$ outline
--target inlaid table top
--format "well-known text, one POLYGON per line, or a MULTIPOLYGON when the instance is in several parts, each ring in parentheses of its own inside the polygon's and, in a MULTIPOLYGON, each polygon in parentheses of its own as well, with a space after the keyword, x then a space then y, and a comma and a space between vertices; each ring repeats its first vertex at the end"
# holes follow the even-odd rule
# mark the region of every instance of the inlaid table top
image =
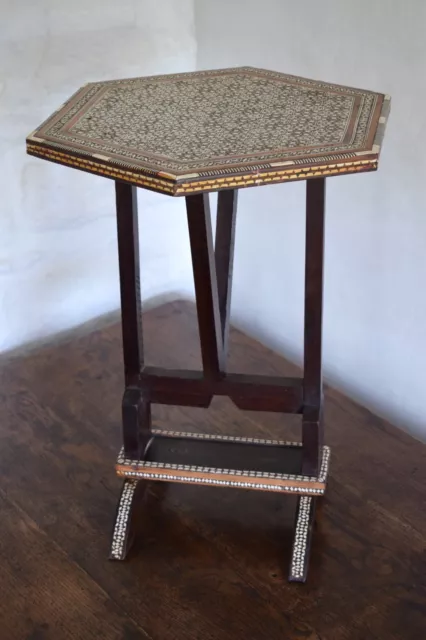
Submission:
POLYGON ((84 86, 27 138, 27 151, 32 155, 104 176, 172 195, 185 195, 199 192, 374 170, 376 170, 391 99, 386 95, 250 67, 236 68, 89 83, 84 86))

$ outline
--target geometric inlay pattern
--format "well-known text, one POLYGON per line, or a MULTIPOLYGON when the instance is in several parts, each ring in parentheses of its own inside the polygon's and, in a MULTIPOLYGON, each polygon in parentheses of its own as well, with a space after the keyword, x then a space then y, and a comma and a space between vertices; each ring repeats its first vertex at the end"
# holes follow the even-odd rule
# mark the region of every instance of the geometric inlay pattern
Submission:
POLYGON ((90 83, 75 94, 28 138, 28 153, 111 177, 119 169, 124 180, 173 195, 191 191, 218 190, 239 177, 239 186, 262 184, 263 179, 275 171, 280 181, 305 177, 297 168, 308 169, 307 177, 311 177, 312 170, 324 171, 337 165, 340 169, 331 174, 376 169, 390 104, 389 97, 381 94, 248 67, 90 83), (156 180, 142 182, 148 176, 156 180))

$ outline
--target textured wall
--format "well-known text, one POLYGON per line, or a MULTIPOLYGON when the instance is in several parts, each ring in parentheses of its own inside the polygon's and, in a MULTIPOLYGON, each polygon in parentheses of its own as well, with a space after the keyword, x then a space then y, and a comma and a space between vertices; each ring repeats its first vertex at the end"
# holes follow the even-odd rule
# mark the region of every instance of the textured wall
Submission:
MULTIPOLYGON (((25 137, 82 84, 94 80, 191 70, 195 64, 195 45, 192 1, 117 0, 0 0, 0 351, 69 327, 118 307, 119 301, 113 182, 25 156, 25 137)), ((141 191, 139 198, 141 221, 141 257, 143 269, 142 287, 145 298, 178 291, 183 280, 188 281, 189 252, 182 200, 174 200, 141 191)))
MULTIPOLYGON (((424 282, 426 278, 426 207, 423 193, 426 159, 423 149, 426 134, 425 89, 424 77, 426 6, 419 0, 404 4, 395 0, 334 0, 295 2, 284 0, 195 2, 199 68, 250 64, 391 93, 394 100, 379 173, 329 179, 328 192, 325 315, 325 365, 327 376, 371 407, 426 439, 423 363, 426 357, 424 282)), ((196 55, 192 1, 104 0, 0 0, 0 351, 73 325, 119 306, 113 182, 25 156, 24 137, 80 85, 87 81, 193 69, 196 55)), ((240 198, 233 310, 233 319, 269 344, 299 359, 302 341, 304 198, 303 183, 243 190, 240 198)), ((144 297, 193 291, 183 202, 144 192, 140 193, 142 281, 144 297)))
MULTIPOLYGON (((239 1, 235 0, 197 1, 196 12, 199 68, 245 65, 261 66, 289 73, 391 93, 393 102, 379 173, 329 179, 327 209, 324 360, 328 377, 355 397, 426 440, 426 423, 424 410, 426 345, 425 319, 426 315, 426 201, 424 197, 426 125, 426 85, 424 80, 426 5, 420 0, 404 3, 393 0, 308 0, 298 3, 287 0, 239 1)), ((304 185, 300 183, 244 190, 240 195, 233 302, 233 319, 267 343, 299 359, 301 355, 302 337, 304 208, 304 185)))

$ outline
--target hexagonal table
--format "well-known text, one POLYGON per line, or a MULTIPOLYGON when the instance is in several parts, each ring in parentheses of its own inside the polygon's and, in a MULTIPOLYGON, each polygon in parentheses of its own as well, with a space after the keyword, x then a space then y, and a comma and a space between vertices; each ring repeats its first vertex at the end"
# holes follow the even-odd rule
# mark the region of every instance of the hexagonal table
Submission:
POLYGON ((124 478, 113 534, 111 558, 125 559, 132 540, 132 511, 138 491, 145 486, 144 480, 168 481, 291 493, 298 495, 289 580, 302 581, 306 578, 316 499, 325 493, 330 450, 323 442, 323 400, 321 367, 325 177, 376 170, 390 103, 390 96, 249 67, 219 70, 90 83, 81 88, 27 139, 28 154, 115 180, 118 232, 125 387, 122 404, 123 448, 117 460, 116 472, 124 478), (226 373, 226 362, 238 188, 306 179, 306 258, 304 356, 303 379, 226 373), (185 196, 186 200, 202 358, 203 371, 169 370, 143 365, 136 186, 173 196, 185 196), (227 395, 241 409, 296 413, 302 416, 301 443, 159 430, 151 428, 151 402, 208 408, 214 395, 227 395), (215 243, 212 236, 208 192, 219 191, 215 243))

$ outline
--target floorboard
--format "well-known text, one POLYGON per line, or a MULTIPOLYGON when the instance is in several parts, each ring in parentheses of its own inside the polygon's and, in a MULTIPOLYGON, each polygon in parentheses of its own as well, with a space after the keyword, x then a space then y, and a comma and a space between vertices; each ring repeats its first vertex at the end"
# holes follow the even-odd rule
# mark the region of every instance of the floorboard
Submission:
MULTIPOLYGON (((120 406, 123 387, 120 326, 116 323, 16 356, 0 361, 0 564, 0 640, 32 640, 80 638, 176 640, 287 639, 314 640, 423 640, 426 623, 426 558, 425 553, 426 447, 333 390, 326 390, 326 442, 333 448, 329 486, 317 518, 309 576, 306 586, 286 583, 295 500, 292 496, 194 486, 150 483, 139 509, 139 536, 128 563, 108 562, 110 535, 121 484, 113 472, 120 441, 120 406)), ((226 398, 215 398, 209 410, 155 406, 152 419, 156 428, 288 439, 300 438, 300 417, 238 411, 226 398)), ((178 301, 146 312, 144 319, 147 364, 171 367, 200 368, 196 315, 192 304, 178 301)), ((300 372, 284 359, 238 331, 230 331, 230 371, 297 376, 300 372)))

